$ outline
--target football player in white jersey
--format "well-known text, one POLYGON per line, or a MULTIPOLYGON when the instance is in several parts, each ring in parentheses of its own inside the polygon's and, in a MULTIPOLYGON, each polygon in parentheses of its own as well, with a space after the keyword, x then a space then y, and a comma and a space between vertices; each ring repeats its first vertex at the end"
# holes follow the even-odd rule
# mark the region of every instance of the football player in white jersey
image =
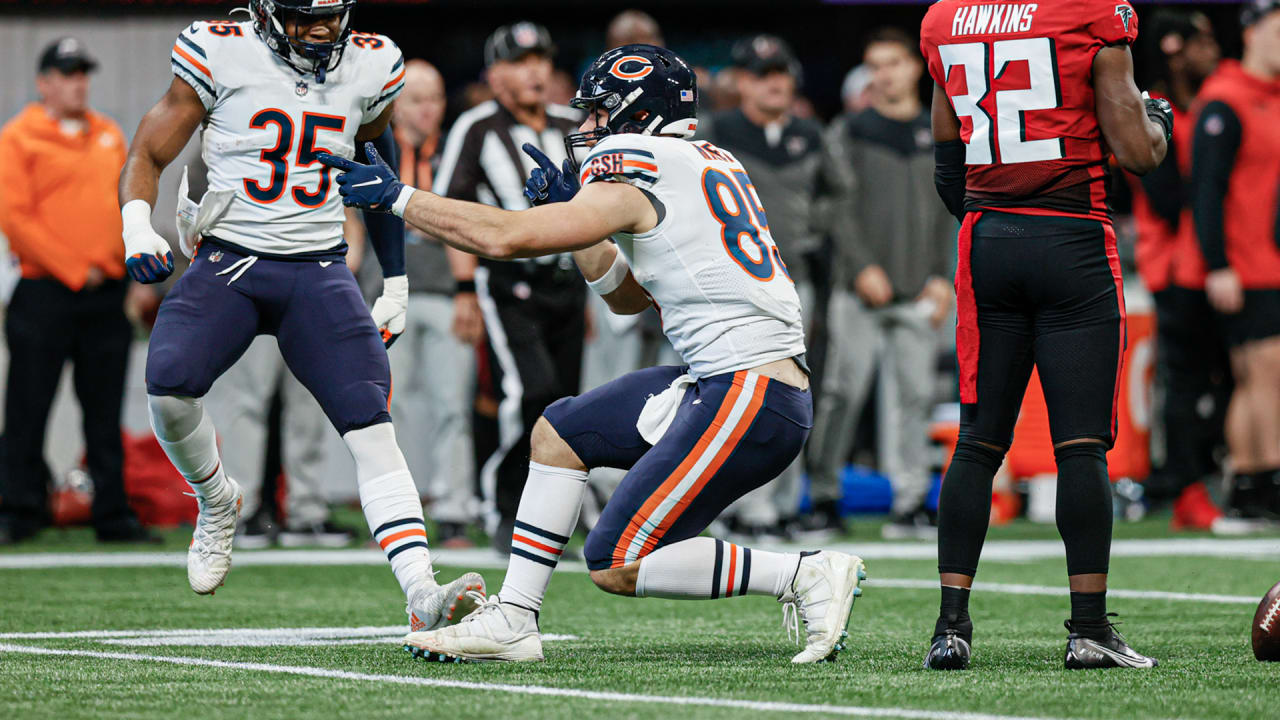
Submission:
POLYGON ((523 661, 543 658, 537 618, 552 570, 576 524, 589 468, 605 466, 629 470, 587 539, 584 552, 594 583, 608 592, 629 596, 704 599, 760 594, 778 598, 797 633, 803 620, 807 641, 793 663, 831 660, 842 649, 846 625, 865 570, 860 558, 836 552, 778 553, 745 548, 700 534, 727 505, 780 473, 799 454, 813 419, 799 302, 747 172, 731 154, 704 142, 689 142, 697 127, 694 73, 673 52, 650 45, 627 45, 604 53, 587 71, 573 104, 589 113, 580 132, 565 139, 571 160, 560 170, 532 147, 525 148, 539 163, 525 190, 538 207, 517 213, 449 199, 401 185, 375 156, 370 166, 322 155, 321 161, 347 171, 337 179, 346 204, 391 212, 459 249, 502 260, 571 250, 586 280, 618 314, 637 313, 654 304, 660 312, 665 332, 687 366, 643 369, 582 395, 552 403, 534 428, 529 478, 517 514, 509 567, 502 590, 456 626, 407 636, 406 650, 430 659, 523 661))
POLYGON ((200 509, 188 560, 188 579, 194 592, 211 595, 226 579, 241 497, 239 486, 222 470, 214 429, 200 402, 214 380, 240 357, 257 334, 273 334, 291 371, 313 393, 353 454, 364 515, 406 596, 411 629, 430 629, 460 618, 474 604, 466 591, 483 589, 481 576, 471 572, 444 587, 434 581, 420 499, 397 443, 388 412, 390 377, 386 348, 404 328, 408 289, 404 273, 404 224, 388 214, 370 218, 370 241, 384 270, 384 290, 370 313, 345 262, 342 209, 328 169, 316 160, 320 151, 351 157, 357 142, 371 141, 394 154, 388 121, 405 76, 401 51, 385 36, 352 32, 348 23, 356 0, 250 0, 250 21, 195 22, 177 37, 170 60, 175 77, 166 94, 139 124, 120 182, 126 263, 131 276, 141 283, 163 280, 174 269, 168 244, 150 225, 160 171, 175 158, 198 126, 203 125, 203 155, 209 170, 209 191, 198 206, 179 211, 180 240, 193 262, 163 301, 150 339, 146 373, 152 428, 171 461, 192 486, 200 509))

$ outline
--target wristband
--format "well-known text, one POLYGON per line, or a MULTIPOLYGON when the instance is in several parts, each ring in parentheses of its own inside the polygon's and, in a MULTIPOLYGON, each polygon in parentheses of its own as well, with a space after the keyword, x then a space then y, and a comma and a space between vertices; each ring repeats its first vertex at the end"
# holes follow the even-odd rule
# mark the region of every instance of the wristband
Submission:
POLYGON ((454 294, 470 293, 476 293, 476 284, 474 279, 469 279, 465 280, 456 280, 454 294))
POLYGON ((141 233, 153 233, 151 222, 152 207, 143 199, 135 199, 128 202, 121 208, 122 226, 122 234, 123 238, 129 238, 141 233))
POLYGON ((629 265, 624 255, 618 251, 612 264, 602 276, 593 281, 587 281, 588 286, 595 292, 602 297, 616 291, 626 278, 630 270, 629 265))
POLYGON ((398 197, 393 203, 391 207, 391 212, 402 219, 408 203, 415 190, 413 186, 405 185, 401 190, 398 197))

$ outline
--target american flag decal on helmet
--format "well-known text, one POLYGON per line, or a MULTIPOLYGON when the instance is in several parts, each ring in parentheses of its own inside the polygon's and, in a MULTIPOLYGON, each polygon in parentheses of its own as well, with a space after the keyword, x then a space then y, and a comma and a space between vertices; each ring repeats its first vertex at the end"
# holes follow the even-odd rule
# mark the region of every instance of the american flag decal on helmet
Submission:
POLYGON ((680 90, 680 100, 686 102, 692 102, 694 99, 694 94, 692 90, 680 90))

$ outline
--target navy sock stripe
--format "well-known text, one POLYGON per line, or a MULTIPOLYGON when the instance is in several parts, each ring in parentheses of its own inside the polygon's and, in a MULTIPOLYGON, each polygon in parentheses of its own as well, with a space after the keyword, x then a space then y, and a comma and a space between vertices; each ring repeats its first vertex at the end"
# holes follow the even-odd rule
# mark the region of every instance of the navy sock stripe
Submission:
POLYGON ((743 549, 744 554, 739 595, 745 595, 747 591, 749 581, 751 564, 751 551, 748 547, 743 549))
POLYGON ((513 527, 540 535, 544 538, 556 543, 563 545, 567 543, 570 539, 569 537, 550 532, 516 519, 513 527))
POLYGON ((403 551, 410 548, 419 547, 425 549, 429 548, 427 542, 417 541, 416 541, 400 545, 386 554, 387 559, 390 560, 403 551))
POLYGON ((719 585, 720 575, 722 568, 724 548, 724 544, 721 540, 716 540, 715 549, 715 557, 713 570, 711 599, 716 599, 720 597, 719 585))
POLYGON ((511 554, 529 560, 542 564, 549 567, 555 568, 557 564, 555 561, 533 554, 513 546, 511 549, 511 554))
POLYGON ((425 527, 424 521, 414 518, 405 518, 397 520, 391 521, 380 526, 373 533, 375 537, 380 534, 388 530, 402 525, 415 524, 425 527))

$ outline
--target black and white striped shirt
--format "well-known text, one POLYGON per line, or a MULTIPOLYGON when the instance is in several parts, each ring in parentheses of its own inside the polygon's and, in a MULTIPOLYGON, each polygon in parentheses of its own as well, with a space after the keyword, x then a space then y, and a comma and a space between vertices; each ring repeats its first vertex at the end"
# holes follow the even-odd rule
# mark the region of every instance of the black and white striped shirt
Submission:
MULTIPOLYGON (((513 211, 527 209, 530 205, 523 193, 525 181, 537 164, 519 148, 526 142, 538 147, 558 166, 565 160, 564 136, 576 131, 581 121, 578 112, 565 106, 551 105, 546 107, 547 127, 540 133, 516 120, 512 113, 496 101, 488 101, 460 115, 448 135, 432 188, 433 193, 452 198, 479 202, 513 211)), ((570 262, 568 254, 535 259, 539 264, 564 264, 570 262)), ((509 263, 480 259, 481 265, 510 267, 509 263)))

